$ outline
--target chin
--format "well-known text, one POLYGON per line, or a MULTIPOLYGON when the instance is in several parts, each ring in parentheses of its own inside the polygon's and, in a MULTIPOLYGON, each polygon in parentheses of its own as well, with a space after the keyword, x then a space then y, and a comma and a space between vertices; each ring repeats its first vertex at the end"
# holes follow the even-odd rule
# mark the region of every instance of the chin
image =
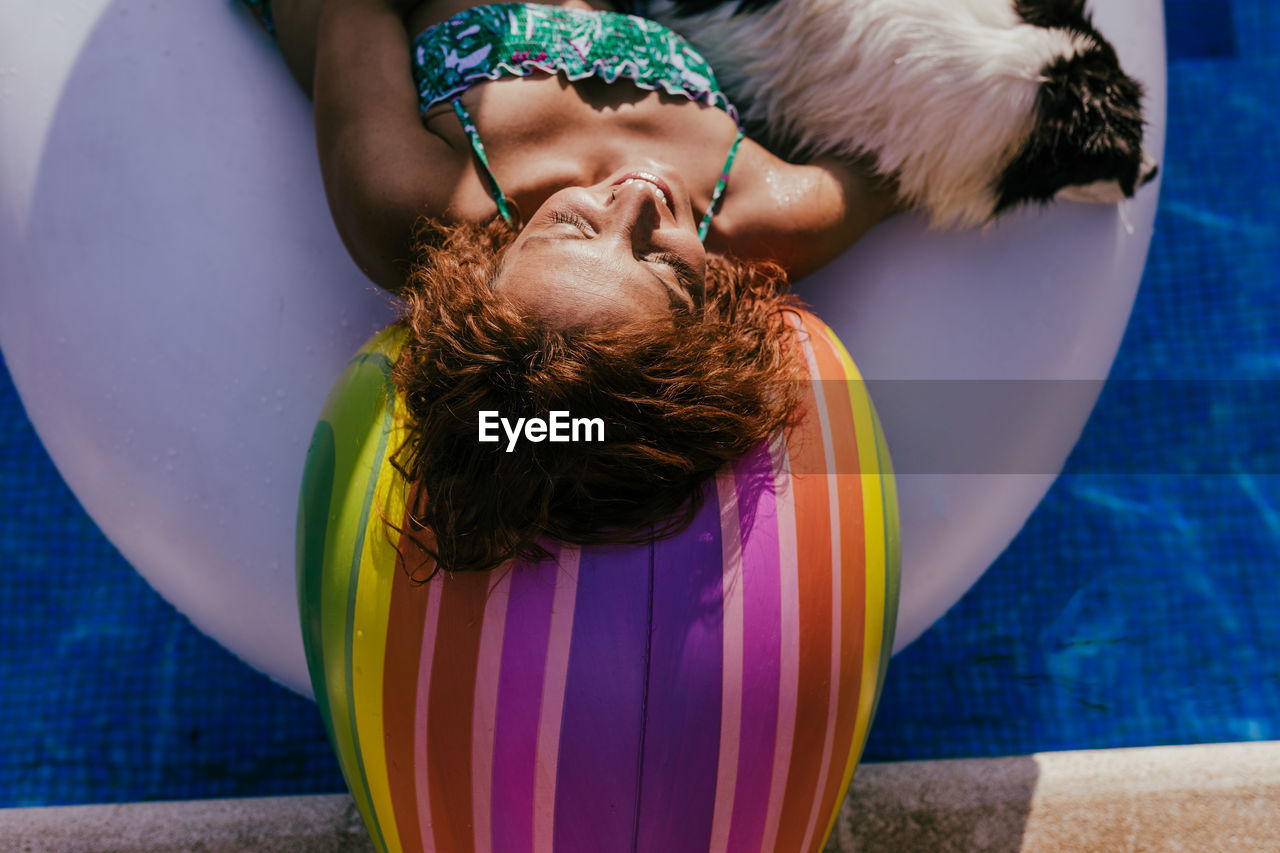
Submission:
POLYGON ((1020 206, 1062 199, 1115 204, 1155 176, 1156 164, 1143 150, 1142 86, 1122 70, 1113 46, 1095 29, 1083 0, 653 0, 646 13, 686 36, 709 60, 723 87, 738 106, 750 135, 784 157, 803 159, 829 154, 866 159, 878 173, 895 179, 903 203, 923 209, 937 226, 978 226, 1020 206))

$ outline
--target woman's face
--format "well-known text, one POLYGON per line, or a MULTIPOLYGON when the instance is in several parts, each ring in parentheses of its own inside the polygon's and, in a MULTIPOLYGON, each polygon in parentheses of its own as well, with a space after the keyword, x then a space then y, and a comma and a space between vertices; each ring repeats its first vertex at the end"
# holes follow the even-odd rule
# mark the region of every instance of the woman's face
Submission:
POLYGON ((623 169, 591 187, 570 187, 553 194, 532 216, 505 255, 492 287, 558 327, 591 326, 701 311, 705 295, 705 252, 699 237, 687 189, 675 170, 653 163, 623 169))

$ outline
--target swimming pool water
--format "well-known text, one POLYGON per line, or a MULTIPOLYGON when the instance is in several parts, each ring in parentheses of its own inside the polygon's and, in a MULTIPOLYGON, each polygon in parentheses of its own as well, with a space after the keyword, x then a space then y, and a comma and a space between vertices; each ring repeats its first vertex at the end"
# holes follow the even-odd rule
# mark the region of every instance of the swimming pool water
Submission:
MULTIPOLYGON (((871 760, 996 755, 1046 750, 1280 738, 1280 538, 1280 296, 1280 108, 1280 9, 1265 0, 1206 3, 1166 0, 1170 104, 1161 201, 1147 272, 1111 380, 1063 476, 1008 550, 958 606, 893 662, 866 754, 871 760)), ((244 666, 194 629, 131 570, 85 516, 48 459, 25 418, 7 373, 0 378, 0 803, 6 806, 338 791, 344 789, 314 706, 244 666)))
POLYGON ((1029 751, 1279 738, 1280 730, 1280 559, 1280 257, 1279 112, 1274 94, 1280 81, 1280 9, 1261 1, 1206 4, 1170 0, 1166 3, 1169 63, 1169 119, 1161 201, 1147 270, 1111 380, 1062 476, 1007 552, 951 613, 895 660, 866 756, 873 759, 1009 754, 1029 751))

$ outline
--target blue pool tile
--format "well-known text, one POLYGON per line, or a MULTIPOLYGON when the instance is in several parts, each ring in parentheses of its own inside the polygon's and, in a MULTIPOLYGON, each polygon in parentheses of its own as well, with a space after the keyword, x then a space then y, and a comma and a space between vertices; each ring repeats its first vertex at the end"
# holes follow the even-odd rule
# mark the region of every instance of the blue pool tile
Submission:
POLYGON ((1172 0, 1165 4, 1167 48, 1169 61, 1203 58, 1231 58, 1237 55, 1237 47, 1233 14, 1233 4, 1229 2, 1186 2, 1182 0, 1172 0))

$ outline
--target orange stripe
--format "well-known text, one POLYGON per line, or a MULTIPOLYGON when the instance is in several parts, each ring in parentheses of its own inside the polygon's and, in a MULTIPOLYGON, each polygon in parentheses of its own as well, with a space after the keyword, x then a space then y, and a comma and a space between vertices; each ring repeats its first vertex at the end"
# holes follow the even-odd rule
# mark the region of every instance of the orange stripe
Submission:
MULTIPOLYGON (((832 558, 830 510, 826 477, 826 464, 817 402, 812 384, 806 384, 802 405, 803 419, 792 431, 787 442, 797 525, 796 551, 799 574, 799 671, 797 675, 797 699, 792 754, 775 850, 798 851, 802 848, 821 770, 828 715, 831 668, 831 606, 832 558)), ((802 332, 804 350, 812 349, 807 334, 802 332)))
POLYGON ((438 579, 442 592, 437 645, 434 651, 427 720, 427 756, 430 785, 430 804, 437 850, 453 853, 474 853, 471 759, 472 726, 476 672, 489 578, 489 572, 461 572, 438 579))
MULTIPOLYGON (((831 586, 827 603, 832 621, 831 646, 828 660, 830 685, 827 696, 827 717, 822 739, 822 750, 815 790, 820 794, 827 789, 835 760, 834 751, 838 727, 843 673, 841 667, 844 646, 847 639, 844 621, 845 569, 843 543, 846 537, 842 521, 836 445, 842 440, 848 440, 833 422, 833 403, 848 391, 839 380, 844 375, 841 366, 824 357, 825 327, 809 314, 805 317, 810 346, 807 352, 811 374, 818 379, 815 391, 823 440, 823 479, 827 488, 832 556, 831 586), (833 366, 838 373, 832 377, 833 366)), ((819 815, 824 805, 820 796, 815 796, 810 808, 801 850, 813 850, 816 835, 819 831, 819 815)), ((825 836, 825 821, 821 830, 825 836)))
POLYGON ((422 634, 418 639, 418 645, 422 651, 419 656, 420 664, 416 679, 416 698, 414 708, 414 737, 412 749, 416 771, 415 777, 418 832, 424 851, 436 851, 434 832, 435 819, 431 811, 431 783, 428 758, 428 713, 434 656, 432 652, 437 646, 442 588, 442 581, 438 579, 429 583, 426 588, 427 602, 422 634))
MULTIPOLYGON (((413 745, 415 726, 414 716, 420 657, 422 644, 416 640, 422 636, 428 598, 428 588, 409 581, 405 558, 416 568, 430 560, 409 537, 402 536, 396 562, 389 609, 383 690, 384 741, 387 758, 387 773, 397 830, 404 853, 424 853, 418 825, 413 745)), ((419 487, 413 486, 407 506, 417 506, 419 487)), ((409 514, 407 510, 401 528, 408 529, 409 514)))
MULTIPOLYGON (((823 385, 833 442, 836 483, 838 489, 842 579, 840 612, 842 616, 838 690, 839 701, 826 781, 821 797, 815 804, 817 831, 825 834, 830 815, 838 806, 844 782, 844 769, 855 736, 861 692, 864 645, 866 559, 859 444, 866 437, 858 435, 844 366, 819 321, 811 321, 810 330, 821 375, 828 380, 823 385)), ((810 849, 819 850, 825 838, 817 837, 810 849)))
MULTIPOLYGON (((848 373, 858 384, 851 387, 851 401, 859 439, 858 445, 863 501, 864 546, 866 555, 863 659, 860 686, 861 697, 853 739, 844 768, 842 789, 847 789, 865 744, 878 699, 893 633, 893 624, 897 603, 895 590, 898 560, 896 553, 897 523, 892 468, 871 402, 856 366, 838 339, 828 329, 828 338, 848 373)), ((827 829, 829 835, 838 814, 839 804, 830 812, 827 829)))

